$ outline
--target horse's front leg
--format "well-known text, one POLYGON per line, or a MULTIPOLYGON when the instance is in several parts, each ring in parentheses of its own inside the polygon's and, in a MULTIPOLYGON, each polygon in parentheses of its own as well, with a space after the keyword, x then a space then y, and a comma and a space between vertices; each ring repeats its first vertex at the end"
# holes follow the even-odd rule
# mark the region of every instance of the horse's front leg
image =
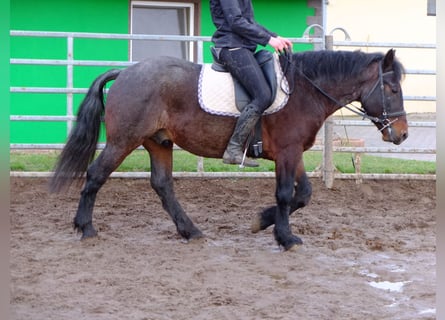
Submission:
POLYGON ((279 245, 283 246, 286 251, 292 248, 296 245, 300 245, 304 242, 297 236, 292 234, 289 222, 290 209, 291 209, 290 205, 292 200, 294 188, 294 184, 296 173, 296 163, 290 159, 295 159, 295 157, 286 157, 284 156, 276 160, 276 194, 277 208, 275 218, 275 226, 273 231, 275 239, 279 245))
POLYGON ((144 145, 150 154, 151 168, 151 176, 150 181, 153 188, 161 200, 163 208, 167 211, 174 223, 178 232, 184 239, 189 240, 202 237, 203 236, 202 232, 198 229, 187 215, 176 198, 173 187, 172 166, 172 148, 151 143, 149 143, 144 145))
MULTIPOLYGON (((304 168, 304 164, 301 159, 297 167, 297 173, 295 181, 294 190, 294 195, 291 201, 289 215, 290 215, 294 212, 300 208, 305 207, 309 202, 311 198, 312 192, 312 187, 311 183, 308 178, 304 168)), ((260 232, 258 231, 264 230, 270 226, 275 224, 275 218, 277 210, 277 206, 275 205, 265 209, 257 214, 253 219, 251 229, 253 233, 260 232)))

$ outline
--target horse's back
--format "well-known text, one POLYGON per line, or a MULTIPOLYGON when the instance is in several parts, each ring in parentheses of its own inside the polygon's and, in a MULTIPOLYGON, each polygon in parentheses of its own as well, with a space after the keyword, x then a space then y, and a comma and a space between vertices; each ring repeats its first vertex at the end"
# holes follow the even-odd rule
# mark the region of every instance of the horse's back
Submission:
POLYGON ((130 78, 134 78, 136 80, 155 77, 160 77, 164 81, 168 80, 173 81, 178 78, 181 79, 185 75, 199 74, 201 66, 192 62, 186 60, 168 56, 157 56, 159 57, 147 58, 129 67, 123 71, 121 75, 125 75, 130 78))
POLYGON ((189 96, 190 93, 197 90, 198 80, 201 66, 192 62, 177 58, 165 56, 161 56, 143 60, 123 70, 110 88, 108 96, 108 101, 117 104, 125 104, 129 105, 130 101, 134 104, 155 99, 156 97, 177 96, 181 93, 189 96))

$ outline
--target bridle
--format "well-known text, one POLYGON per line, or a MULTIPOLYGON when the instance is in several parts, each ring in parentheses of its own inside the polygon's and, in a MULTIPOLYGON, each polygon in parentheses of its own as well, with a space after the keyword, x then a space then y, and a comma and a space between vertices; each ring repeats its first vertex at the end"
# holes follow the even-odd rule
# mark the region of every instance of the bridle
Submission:
MULTIPOLYGON (((391 74, 395 71, 390 71, 383 73, 382 68, 382 63, 380 60, 379 65, 379 75, 378 79, 374 85, 366 95, 361 99, 362 105, 366 105, 366 101, 373 93, 379 86, 380 90, 380 93, 382 101, 382 115, 379 117, 374 117, 367 115, 365 110, 357 107, 356 108, 360 110, 359 114, 372 121, 380 124, 383 126, 378 130, 382 131, 386 128, 391 131, 391 125, 399 119, 397 117, 406 115, 406 113, 403 109, 402 111, 390 112, 390 106, 387 105, 387 100, 385 95, 384 86, 384 81, 383 77, 386 75, 391 74), (389 118, 395 118, 394 120, 390 120, 389 118)), ((352 111, 354 110, 347 108, 352 111)))
MULTIPOLYGON (((393 123, 397 121, 399 116, 404 116, 407 114, 403 109, 402 111, 390 112, 390 106, 388 106, 384 88, 384 76, 392 73, 395 71, 390 71, 383 73, 382 62, 381 60, 379 63, 379 73, 378 78, 373 86, 370 90, 361 100, 362 105, 366 105, 366 100, 379 88, 381 97, 382 105, 382 112, 381 116, 377 117, 369 115, 363 108, 352 105, 354 108, 347 106, 351 103, 342 103, 337 100, 330 95, 321 88, 302 71, 302 68, 297 68, 299 73, 314 87, 321 93, 336 104, 341 107, 343 107, 354 113, 358 115, 382 126, 379 130, 382 131, 387 128, 391 134, 392 129, 391 127, 393 123), (390 118, 396 118, 392 120, 390 118)), ((295 62, 289 59, 289 55, 286 55, 286 59, 289 65, 295 62)))

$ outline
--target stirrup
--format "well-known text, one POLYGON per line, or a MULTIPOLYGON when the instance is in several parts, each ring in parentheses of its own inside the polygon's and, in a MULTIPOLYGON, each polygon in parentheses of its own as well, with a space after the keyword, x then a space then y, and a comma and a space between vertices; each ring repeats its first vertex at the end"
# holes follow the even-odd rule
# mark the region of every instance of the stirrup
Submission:
POLYGON ((230 154, 227 150, 224 152, 223 159, 223 163, 228 164, 237 164, 242 168, 246 166, 247 167, 258 167, 259 165, 257 162, 252 159, 246 157, 246 151, 242 156, 240 155, 234 155, 230 154))
MULTIPOLYGON (((260 164, 255 161, 256 160, 250 159, 246 157, 248 147, 247 149, 247 146, 244 150, 242 160, 240 164, 239 165, 240 168, 244 168, 245 166, 252 167, 258 167, 259 165, 260 164), (247 158, 247 163, 246 161, 247 158)), ((250 139, 251 138, 247 139, 250 140, 250 139)))

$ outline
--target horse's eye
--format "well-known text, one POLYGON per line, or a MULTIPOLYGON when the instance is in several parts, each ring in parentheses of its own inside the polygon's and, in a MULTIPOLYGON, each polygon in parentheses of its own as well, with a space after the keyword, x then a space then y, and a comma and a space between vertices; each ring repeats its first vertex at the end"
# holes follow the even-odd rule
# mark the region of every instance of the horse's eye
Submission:
POLYGON ((393 84, 387 83, 387 87, 389 87, 390 88, 392 93, 395 94, 399 92, 399 87, 395 84, 393 84))

